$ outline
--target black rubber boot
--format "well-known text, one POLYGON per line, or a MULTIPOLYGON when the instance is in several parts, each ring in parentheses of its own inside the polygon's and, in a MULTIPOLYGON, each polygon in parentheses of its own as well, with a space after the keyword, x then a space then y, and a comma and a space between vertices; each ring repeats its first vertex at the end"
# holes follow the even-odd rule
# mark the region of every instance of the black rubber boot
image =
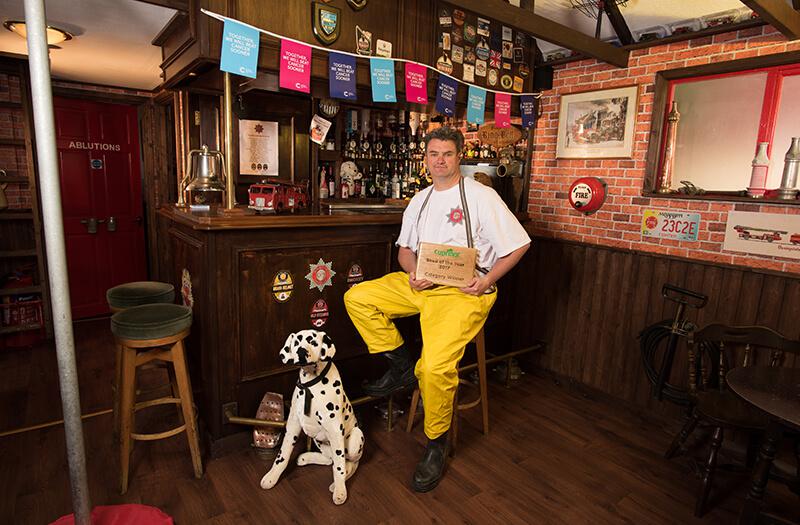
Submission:
POLYGON ((443 476, 446 464, 447 448, 448 448, 447 433, 446 433, 433 440, 429 440, 427 447, 420 461, 417 465, 413 478, 412 485, 413 489, 417 492, 427 492, 435 488, 443 476))
POLYGON ((363 389, 366 394, 375 397, 382 397, 387 396, 397 391, 413 386, 417 381, 414 374, 413 365, 410 355, 405 346, 401 346, 394 350, 383 354, 390 362, 389 370, 380 378, 373 382, 365 384, 363 389))

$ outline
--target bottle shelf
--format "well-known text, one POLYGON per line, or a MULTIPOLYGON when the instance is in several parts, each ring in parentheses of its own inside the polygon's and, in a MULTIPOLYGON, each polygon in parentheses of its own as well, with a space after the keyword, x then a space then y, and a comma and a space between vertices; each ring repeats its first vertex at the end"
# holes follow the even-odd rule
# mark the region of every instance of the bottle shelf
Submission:
POLYGON ((0 101, 0 108, 22 108, 22 103, 20 102, 6 101, 0 101))
POLYGON ((0 138, 0 145, 11 146, 25 146, 26 144, 25 140, 23 139, 4 138, 0 138))
POLYGON ((22 250, 0 250, 0 258, 25 257, 34 256, 38 255, 36 249, 24 249, 22 250))
POLYGON ((40 285, 25 287, 13 288, 6 288, 0 289, 0 296, 19 295, 25 295, 35 293, 40 293, 42 289, 40 285))
POLYGON ((21 209, 19 210, 12 210, 0 211, 0 220, 29 220, 33 219, 33 215, 32 211, 25 209, 21 209))
POLYGON ((42 324, 40 323, 35 324, 30 324, 14 326, 0 327, 0 334, 8 334, 34 330, 42 330, 42 324))

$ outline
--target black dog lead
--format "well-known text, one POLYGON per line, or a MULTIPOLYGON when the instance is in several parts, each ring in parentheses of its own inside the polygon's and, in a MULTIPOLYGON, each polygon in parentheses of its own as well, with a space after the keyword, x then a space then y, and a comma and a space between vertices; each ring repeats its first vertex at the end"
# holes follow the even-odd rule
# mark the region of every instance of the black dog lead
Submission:
POLYGON ((304 415, 308 416, 311 408, 311 402, 314 396, 310 389, 310 387, 315 385, 321 381, 327 374, 331 367, 332 361, 328 361, 326 365, 320 374, 312 380, 302 384, 299 378, 296 384, 304 395, 304 415))

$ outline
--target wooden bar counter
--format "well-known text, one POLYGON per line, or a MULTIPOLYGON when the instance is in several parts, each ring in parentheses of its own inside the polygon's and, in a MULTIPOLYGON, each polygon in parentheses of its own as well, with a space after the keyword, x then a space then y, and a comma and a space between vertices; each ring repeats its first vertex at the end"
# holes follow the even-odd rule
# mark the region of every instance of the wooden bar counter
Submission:
POLYGON ((345 371, 349 367, 345 362, 366 354, 366 348, 350 321, 343 303, 343 295, 352 282, 361 280, 355 268, 360 268, 363 279, 377 278, 391 270, 394 258, 393 246, 402 220, 402 213, 351 213, 328 215, 304 213, 277 215, 256 215, 243 209, 213 213, 192 211, 167 205, 158 211, 159 280, 173 283, 194 313, 192 332, 187 344, 191 376, 201 423, 212 445, 212 455, 221 447, 221 438, 251 429, 226 423, 225 408, 242 417, 253 417, 263 394, 268 391, 281 392, 287 400, 296 380, 296 370, 280 363, 278 353, 289 333, 303 329, 312 329, 312 311, 321 299, 326 302, 328 317, 321 329, 330 335, 337 348, 336 360, 345 371), (293 286, 290 297, 281 303, 272 289, 277 276, 282 272, 289 273, 293 286), (320 288, 311 281, 310 270, 319 263, 329 265, 333 274, 330 285, 320 288))

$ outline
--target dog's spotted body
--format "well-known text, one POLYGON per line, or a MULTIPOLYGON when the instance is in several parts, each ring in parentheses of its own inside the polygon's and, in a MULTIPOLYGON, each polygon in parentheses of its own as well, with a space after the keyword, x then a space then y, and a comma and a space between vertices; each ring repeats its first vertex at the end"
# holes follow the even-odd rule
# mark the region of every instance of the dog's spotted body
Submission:
POLYGON ((299 455, 296 462, 300 466, 312 464, 333 466, 333 482, 330 486, 334 503, 340 505, 346 501, 347 493, 345 482, 356 470, 363 452, 364 436, 355 419, 352 407, 345 393, 338 370, 331 361, 336 351, 332 341, 325 333, 313 330, 304 330, 289 335, 280 353, 281 361, 286 364, 297 364, 301 366, 298 385, 294 390, 283 442, 271 468, 261 480, 261 488, 268 489, 275 485, 286 467, 301 430, 315 442, 320 452, 306 452, 299 455))

